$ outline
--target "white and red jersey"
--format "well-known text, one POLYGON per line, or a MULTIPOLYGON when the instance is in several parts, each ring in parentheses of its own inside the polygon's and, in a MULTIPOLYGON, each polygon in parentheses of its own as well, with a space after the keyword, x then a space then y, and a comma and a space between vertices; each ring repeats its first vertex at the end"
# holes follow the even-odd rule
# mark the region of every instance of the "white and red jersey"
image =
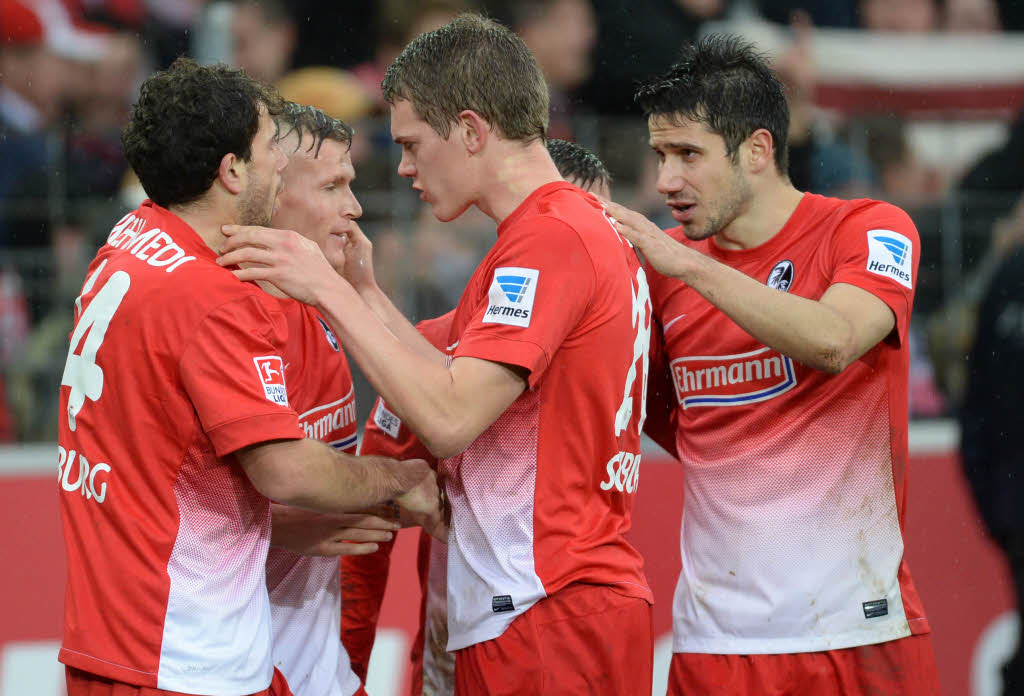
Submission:
MULTIPOLYGON (((454 653, 448 652, 447 597, 447 545, 421 530, 418 548, 417 567, 421 590, 420 623, 410 651, 413 673, 411 687, 411 696, 451 696, 454 692, 454 653)), ((387 542, 375 554, 342 557, 343 581, 343 640, 352 657, 364 674, 371 653, 387 580, 393 542, 387 542)), ((423 458, 436 468, 436 459, 382 399, 378 398, 365 426, 359 453, 386 456, 402 460, 423 458)), ((454 311, 437 318, 420 322, 416 327, 438 350, 444 350, 454 317, 454 311)))
POLYGON ((574 582, 608 586, 623 594, 652 601, 640 555, 625 539, 638 480, 644 412, 651 313, 646 277, 631 246, 617 234, 597 199, 562 181, 537 188, 497 229, 497 241, 476 270, 458 304, 445 351, 450 358, 470 357, 519 366, 529 371, 528 389, 460 455, 440 462, 439 467, 452 508, 448 570, 449 651, 500 636, 513 619, 541 599, 574 582))
MULTIPOLYGON (((348 656, 340 640, 341 593, 338 557, 304 556, 272 546, 267 558, 267 585, 271 602, 274 665, 282 672, 294 696, 350 696, 359 689, 361 682, 351 669, 348 656)), ((299 412, 299 423, 307 437, 323 441, 351 455, 355 452, 358 426, 352 378, 348 362, 335 335, 328 325, 312 308, 292 300, 280 300, 289 324, 289 338, 283 354, 292 407, 299 412)))
POLYGON ((267 440, 303 438, 296 412, 289 406, 282 354, 289 327, 277 301, 216 264, 216 254, 179 217, 148 201, 117 223, 91 265, 76 307, 76 320, 62 381, 59 420, 59 491, 68 567, 63 644, 59 658, 64 664, 121 682, 192 694, 227 696, 266 690, 272 678, 270 609, 266 591, 265 564, 270 535, 269 501, 254 488, 231 452, 267 440))
POLYGON ((673 603, 675 653, 760 654, 820 651, 882 642, 930 630, 903 555, 903 525, 908 444, 908 330, 919 257, 919 236, 907 214, 892 205, 868 200, 842 201, 806 193, 791 218, 773 238, 754 249, 725 251, 712 240, 690 242, 678 228, 669 232, 674 238, 776 289, 817 301, 832 284, 845 283, 864 289, 884 301, 896 317, 894 332, 837 376, 811 369, 763 345, 681 281, 650 272, 652 299, 661 325, 677 402, 677 453, 684 466, 685 500, 681 529, 682 568, 673 603))

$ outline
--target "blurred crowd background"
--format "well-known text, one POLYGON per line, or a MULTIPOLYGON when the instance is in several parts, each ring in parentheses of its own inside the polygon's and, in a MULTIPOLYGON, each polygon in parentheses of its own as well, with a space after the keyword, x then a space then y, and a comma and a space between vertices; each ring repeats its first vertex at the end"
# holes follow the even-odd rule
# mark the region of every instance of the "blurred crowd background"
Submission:
MULTIPOLYGON (((87 265, 115 222, 145 197, 122 155, 119 135, 142 78, 185 53, 202 62, 226 62, 278 87, 286 98, 317 106, 355 126, 356 191, 364 210, 363 227, 374 242, 378 280, 413 321, 452 309, 477 262, 494 239, 491 221, 472 211, 450 225, 437 223, 395 171, 399 155, 392 144, 378 82, 405 42, 467 10, 479 10, 513 27, 533 49, 551 90, 551 136, 575 140, 599 153, 614 174, 613 198, 671 225, 654 184, 654 162, 646 143, 646 125, 632 101, 635 82, 665 70, 682 44, 708 31, 743 33, 772 57, 791 98, 791 176, 797 188, 827 195, 879 198, 900 205, 912 215, 922 236, 922 258, 912 330, 911 415, 916 418, 955 416, 963 394, 964 365, 980 295, 1006 252, 1024 236, 1024 1, 1004 0, 353 0, 322 2, 312 0, 0 0, 0 443, 55 440, 58 396, 74 305, 87 265)), ((365 415, 372 398, 364 386, 359 397, 365 415)))

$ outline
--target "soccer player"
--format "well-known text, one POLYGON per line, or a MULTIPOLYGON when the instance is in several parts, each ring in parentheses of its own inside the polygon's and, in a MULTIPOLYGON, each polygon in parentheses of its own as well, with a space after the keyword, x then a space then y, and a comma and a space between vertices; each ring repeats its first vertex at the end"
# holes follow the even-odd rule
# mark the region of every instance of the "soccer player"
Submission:
POLYGON ((674 635, 669 694, 939 694, 927 619, 903 555, 908 425, 908 329, 920 251, 917 231, 906 213, 890 204, 869 200, 844 201, 796 191, 787 177, 788 110, 780 81, 751 46, 734 37, 712 36, 686 48, 677 64, 639 89, 636 97, 648 117, 650 144, 659 159, 658 187, 679 226, 666 234, 642 216, 612 203, 607 208, 659 273, 651 272, 651 292, 677 394, 677 453, 684 466, 685 502, 681 527, 681 570, 673 606, 674 635))
MULTIPOLYGON (((412 696, 453 694, 455 657, 447 648, 447 546, 423 531, 418 542, 417 568, 421 592, 419 628, 411 646, 410 661, 413 665, 411 691, 412 696)), ((390 566, 390 556, 394 541, 381 544, 379 553, 342 557, 342 638, 356 674, 365 682, 390 566)), ((378 398, 365 426, 359 452, 403 459, 423 458, 436 467, 437 461, 383 401, 378 398)), ((561 176, 568 182, 605 200, 610 200, 611 175, 599 157, 577 143, 558 139, 548 139, 547 148, 561 176)), ((420 322, 416 328, 434 346, 443 351, 454 317, 454 311, 440 317, 420 322)), ((368 241, 355 254, 370 263, 368 241)))
MULTIPOLYGON (((267 582, 271 605, 274 664, 284 675, 294 696, 348 696, 365 693, 340 641, 341 598, 338 557, 376 551, 378 542, 389 541, 398 525, 393 520, 370 515, 327 515, 276 505, 273 509, 272 545, 267 558, 267 582)), ((349 151, 353 133, 351 127, 313 107, 287 102, 278 116, 279 140, 289 160, 272 224, 297 231, 318 245, 334 268, 344 270, 344 246, 363 211, 350 187, 355 175, 349 151)), ((328 443, 333 447, 353 455, 357 439, 356 407, 351 373, 343 349, 327 322, 310 307, 288 298, 280 300, 290 328, 285 352, 291 391, 289 395, 306 435, 328 443)))
POLYGON ((543 143, 548 110, 546 85, 535 61, 520 39, 502 26, 475 15, 466 15, 411 42, 386 72, 382 91, 391 105, 392 135, 403 151, 399 174, 409 178, 440 221, 452 220, 474 204, 497 223, 497 240, 477 269, 459 303, 443 352, 435 349, 408 324, 392 333, 357 288, 339 279, 317 249, 287 231, 232 226, 221 264, 255 263, 236 272, 241 278, 265 280, 323 312, 344 344, 393 411, 437 458, 451 510, 448 568, 448 648, 456 652, 455 689, 464 694, 648 694, 651 687, 651 597, 638 552, 625 541, 637 481, 650 318, 646 279, 632 247, 615 233, 598 200, 563 181, 543 143))
POLYGON ((289 401, 284 347, 288 326, 278 300, 215 264, 224 222, 270 223, 287 159, 277 141, 273 117, 281 107, 278 96, 240 72, 181 59, 145 81, 122 138, 127 156, 150 198, 116 224, 91 265, 79 299, 62 382, 58 440, 60 501, 68 567, 62 661, 67 667, 68 694, 289 694, 286 683, 271 663, 271 617, 264 573, 271 528, 270 500, 321 512, 356 510, 393 498, 430 522, 440 517, 434 472, 422 461, 401 462, 344 455, 306 436, 289 401))

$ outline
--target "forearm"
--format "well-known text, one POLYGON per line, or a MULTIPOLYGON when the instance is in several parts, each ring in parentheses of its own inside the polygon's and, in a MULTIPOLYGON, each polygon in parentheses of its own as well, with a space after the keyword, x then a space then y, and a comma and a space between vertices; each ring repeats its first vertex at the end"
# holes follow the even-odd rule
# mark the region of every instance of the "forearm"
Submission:
POLYGON ((419 355, 439 364, 445 364, 445 355, 423 337, 423 335, 406 318, 380 288, 375 285, 359 292, 360 296, 375 315, 396 338, 419 355))
POLYGON ((738 271, 701 254, 684 249, 691 257, 679 278, 706 299, 761 343, 809 367, 831 373, 838 373, 857 357, 854 341, 854 327, 842 314, 821 302, 774 289, 738 271))
POLYGON ((429 471, 422 462, 403 462, 375 456, 359 457, 340 453, 315 440, 304 439, 260 444, 238 452, 236 456, 256 489, 278 503, 321 513, 336 513, 356 511, 399 497, 417 486, 429 471))
MULTIPOLYGON (((318 294, 316 306, 338 334, 346 349, 381 396, 435 456, 451 456, 453 441, 462 439, 458 435, 463 429, 472 405, 456 391, 451 371, 443 363, 424 356, 406 344, 390 331, 350 285, 340 280, 337 284, 318 294)), ((431 346, 435 354, 440 353, 431 346)))

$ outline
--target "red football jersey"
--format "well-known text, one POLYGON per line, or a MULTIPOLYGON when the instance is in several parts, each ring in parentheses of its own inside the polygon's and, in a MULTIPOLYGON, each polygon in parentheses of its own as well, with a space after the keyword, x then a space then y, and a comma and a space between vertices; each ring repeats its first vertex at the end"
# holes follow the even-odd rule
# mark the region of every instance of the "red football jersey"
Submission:
POLYGON ((776 289, 816 300, 833 284, 844 283, 864 289, 884 301, 896 316, 894 332, 837 376, 806 367, 760 343, 681 281, 650 272, 652 299, 661 324, 677 403, 676 447, 684 468, 685 501, 681 531, 682 569, 674 600, 674 652, 743 654, 808 652, 877 643, 929 630, 904 558, 902 533, 908 448, 908 329, 919 258, 919 236, 907 214, 892 205, 868 200, 845 201, 806 194, 785 226, 772 239, 751 250, 723 250, 712 240, 690 242, 679 229, 669 231, 676 239, 776 289))
MULTIPOLYGON (((361 682, 351 668, 347 654, 340 640, 341 595, 338 557, 301 556, 284 549, 271 547, 267 561, 267 584, 271 603, 274 665, 283 673, 294 695, 333 694, 349 696, 359 689, 361 682)), ((357 439, 357 422, 353 383, 349 365, 336 336, 324 319, 312 308, 292 300, 280 300, 289 324, 289 337, 282 356, 289 387, 290 403, 299 414, 299 423, 307 437, 323 441, 342 451, 354 455, 357 439)))
POLYGON ((529 371, 528 389, 462 453, 439 464, 452 507, 448 571, 449 650, 454 650, 499 636, 515 618, 539 600, 574 582, 607 585, 626 595, 652 600, 640 555, 625 539, 638 480, 647 378, 651 312, 646 277, 630 244, 618 235, 597 199, 562 181, 538 187, 497 229, 497 240, 472 277, 458 305, 445 351, 451 358, 470 357, 519 366, 529 371))
POLYGON ((296 413, 289 406, 281 352, 288 326, 275 300, 216 264, 216 255, 182 219, 148 201, 117 224, 92 263, 76 307, 76 319, 62 381, 59 421, 59 491, 68 567, 62 663, 118 681, 188 693, 223 694, 251 693, 266 689, 272 678, 270 615, 264 573, 270 529, 269 501, 257 492, 231 454, 242 447, 273 439, 302 439, 296 413))
MULTIPOLYGON (((410 651, 413 673, 411 692, 413 696, 453 694, 454 690, 454 654, 447 651, 448 634, 447 619, 447 546, 421 530, 418 549, 417 566, 421 590, 420 623, 410 651)), ((356 670, 364 679, 375 637, 377 623, 384 595, 394 542, 387 542, 374 555, 342 557, 343 604, 342 609, 343 640, 356 670)), ((436 466, 436 459, 379 397, 365 425, 360 453, 386 456, 402 460, 421 458, 436 466)), ((437 318, 420 322, 416 327, 436 348, 444 350, 454 316, 454 311, 437 318)))

